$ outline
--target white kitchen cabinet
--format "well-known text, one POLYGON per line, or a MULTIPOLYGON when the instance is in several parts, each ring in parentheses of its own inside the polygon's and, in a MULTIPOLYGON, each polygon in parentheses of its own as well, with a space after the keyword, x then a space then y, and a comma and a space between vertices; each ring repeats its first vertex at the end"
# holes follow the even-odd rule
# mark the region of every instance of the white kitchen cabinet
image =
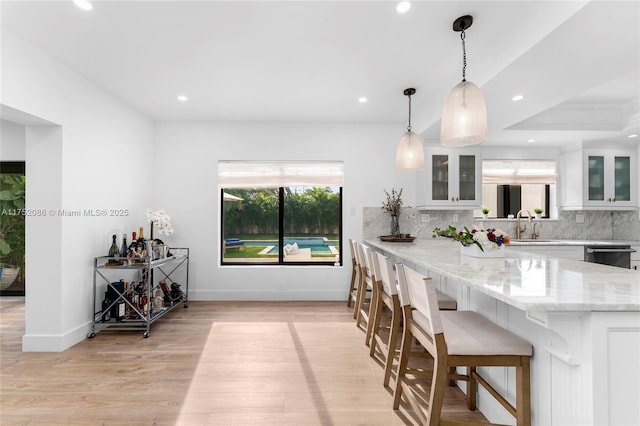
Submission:
POLYGON ((481 158, 480 150, 469 148, 455 149, 435 147, 426 147, 426 173, 418 177, 423 181, 419 182, 418 191, 423 191, 424 198, 418 198, 418 209, 476 209, 481 207, 481 187, 482 181, 481 158))
POLYGON ((566 210, 632 210, 637 206, 637 189, 636 153, 634 150, 614 149, 586 149, 562 155, 561 165, 562 175, 560 180, 562 189, 561 200, 561 207, 566 210))

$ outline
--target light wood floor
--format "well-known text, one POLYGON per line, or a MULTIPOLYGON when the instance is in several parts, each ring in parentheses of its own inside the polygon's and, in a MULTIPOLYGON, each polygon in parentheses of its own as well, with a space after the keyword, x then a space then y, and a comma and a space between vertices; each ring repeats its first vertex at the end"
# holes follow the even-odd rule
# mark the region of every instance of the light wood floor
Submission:
MULTIPOLYGON (((344 302, 191 302, 188 309, 177 309, 153 325, 150 338, 144 339, 141 332, 103 331, 61 353, 21 353, 21 338, 24 333, 24 302, 22 298, 0 298, 0 335, 1 339, 0 380, 0 424, 5 425, 279 425, 391 425, 414 424, 415 419, 405 405, 399 412, 393 412, 391 390, 382 387, 383 373, 380 363, 369 357, 362 330, 355 327, 351 311, 344 302)), ((460 419, 483 419, 482 414, 467 412, 461 391, 449 387, 445 405, 446 415, 460 419)))

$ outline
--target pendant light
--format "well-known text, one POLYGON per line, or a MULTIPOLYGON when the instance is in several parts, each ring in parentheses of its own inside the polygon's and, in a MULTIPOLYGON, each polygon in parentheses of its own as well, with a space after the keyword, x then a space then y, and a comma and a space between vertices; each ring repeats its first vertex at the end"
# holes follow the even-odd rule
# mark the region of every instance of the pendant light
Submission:
POLYGON ((440 140, 442 145, 456 147, 479 144, 487 140, 487 121, 485 100, 479 87, 473 83, 466 80, 466 62, 465 31, 473 24, 473 17, 466 15, 455 20, 453 24, 453 30, 461 33, 463 56, 462 81, 451 90, 444 106, 442 115, 440 140))
POLYGON ((423 143, 421 137, 416 133, 411 130, 411 96, 416 93, 416 89, 412 88, 407 88, 403 93, 408 97, 409 103, 409 115, 407 131, 402 136, 399 143, 396 154, 396 168, 400 170, 416 170, 424 167, 424 156, 423 143))

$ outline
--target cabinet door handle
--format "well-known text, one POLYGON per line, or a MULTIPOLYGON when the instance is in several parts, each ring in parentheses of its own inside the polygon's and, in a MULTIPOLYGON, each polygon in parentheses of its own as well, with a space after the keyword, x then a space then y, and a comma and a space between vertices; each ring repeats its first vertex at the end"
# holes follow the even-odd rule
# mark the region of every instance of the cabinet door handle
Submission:
POLYGON ((455 201, 455 197, 452 197, 451 200, 453 203, 455 201))
POLYGON ((456 202, 459 202, 459 197, 456 197, 456 202))
POLYGON ((610 198, 609 197, 607 201, 609 202, 612 202, 612 199, 610 198))

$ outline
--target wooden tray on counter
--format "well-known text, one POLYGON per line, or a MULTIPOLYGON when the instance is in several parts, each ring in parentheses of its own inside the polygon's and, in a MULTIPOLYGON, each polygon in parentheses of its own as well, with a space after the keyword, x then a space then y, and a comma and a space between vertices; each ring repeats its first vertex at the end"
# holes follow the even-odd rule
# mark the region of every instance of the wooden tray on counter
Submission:
POLYGON ((415 236, 401 237, 397 237, 388 235, 386 236, 378 236, 378 237, 381 241, 390 242, 412 242, 414 241, 416 237, 415 236))

